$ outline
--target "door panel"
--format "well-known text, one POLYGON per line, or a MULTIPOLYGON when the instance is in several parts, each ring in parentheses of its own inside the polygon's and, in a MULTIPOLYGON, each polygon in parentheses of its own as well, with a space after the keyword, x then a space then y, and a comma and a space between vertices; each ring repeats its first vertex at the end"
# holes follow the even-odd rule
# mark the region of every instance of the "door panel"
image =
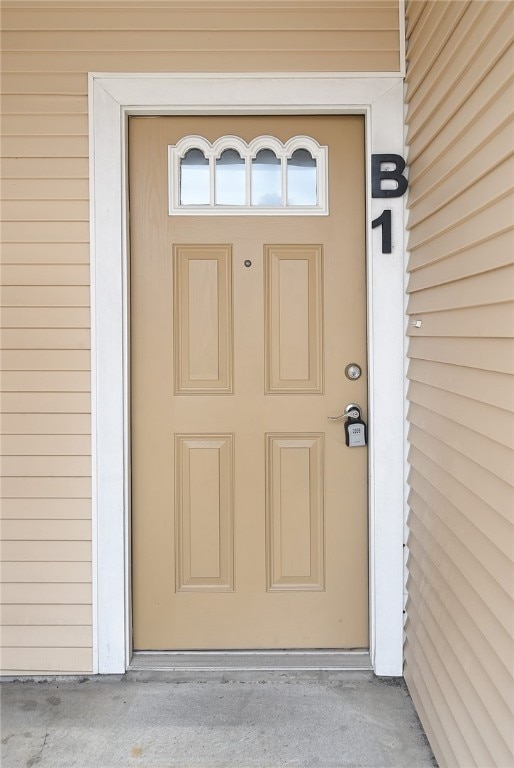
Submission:
POLYGON ((267 384, 266 393, 321 393, 323 386, 323 303, 322 246, 300 246, 286 245, 264 246, 266 329, 265 367, 267 384))
POLYGON ((135 649, 279 648, 367 647, 368 643, 367 560, 367 449, 346 447, 342 422, 329 422, 326 417, 342 413, 345 403, 358 402, 366 412, 366 358, 364 214, 364 121, 358 116, 277 117, 181 117, 131 118, 129 131, 131 280, 132 547, 134 640, 135 649), (284 142, 295 135, 309 135, 328 147, 330 216, 169 216, 167 204, 167 146, 192 133, 213 140, 233 133, 248 142, 259 135, 272 135, 284 142), (343 372, 347 363, 356 361, 364 368, 361 380, 349 381, 343 372))
POLYGON ((323 590, 325 586, 324 505, 324 434, 302 435, 293 434, 267 435, 267 542, 268 590, 323 590))
POLYGON ((232 255, 230 246, 215 246, 173 245, 175 317, 174 323, 175 377, 175 394, 186 394, 231 393, 233 388, 233 369, 232 255))
POLYGON ((234 558, 233 485, 233 435, 204 435, 192 436, 176 435, 175 442, 175 512, 176 526, 175 535, 176 591, 233 591, 234 558))

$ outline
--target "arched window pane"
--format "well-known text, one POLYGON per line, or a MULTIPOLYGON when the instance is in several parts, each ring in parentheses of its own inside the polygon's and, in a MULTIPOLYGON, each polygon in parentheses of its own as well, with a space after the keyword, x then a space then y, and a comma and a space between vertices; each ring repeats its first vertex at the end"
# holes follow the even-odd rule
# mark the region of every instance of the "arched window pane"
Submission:
POLYGON ((281 161, 271 149, 262 149, 256 155, 252 162, 251 199, 251 204, 255 206, 280 206, 282 202, 281 175, 281 161))
POLYGON ((316 161, 307 149, 297 149, 287 161, 287 204, 294 206, 312 206, 317 204, 317 166, 316 161))
POLYGON ((210 182, 209 161, 201 150, 195 148, 187 151, 180 163, 180 205, 209 205, 210 201, 210 182))
POLYGON ((215 201, 217 205, 245 205, 246 201, 246 180, 245 161, 236 150, 228 149, 221 153, 220 157, 216 161, 216 170, 215 201))

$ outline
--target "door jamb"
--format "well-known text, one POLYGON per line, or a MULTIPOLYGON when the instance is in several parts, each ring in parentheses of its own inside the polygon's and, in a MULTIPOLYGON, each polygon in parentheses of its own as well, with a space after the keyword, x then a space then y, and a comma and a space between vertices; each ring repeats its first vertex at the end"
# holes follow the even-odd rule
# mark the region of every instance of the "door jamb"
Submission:
POLYGON ((130 454, 129 435, 128 254, 126 175, 127 158, 126 131, 129 114, 364 114, 366 119, 367 209, 366 218, 369 400, 369 569, 370 655, 376 675, 402 675, 403 655, 404 370, 404 210, 402 198, 389 198, 386 206, 392 210, 392 255, 381 255, 381 232, 372 230, 370 222, 382 212, 383 200, 371 198, 371 153, 404 153, 403 124, 403 78, 386 73, 146 74, 89 73, 92 389, 93 601, 93 673, 124 674, 131 660, 130 562, 130 454))

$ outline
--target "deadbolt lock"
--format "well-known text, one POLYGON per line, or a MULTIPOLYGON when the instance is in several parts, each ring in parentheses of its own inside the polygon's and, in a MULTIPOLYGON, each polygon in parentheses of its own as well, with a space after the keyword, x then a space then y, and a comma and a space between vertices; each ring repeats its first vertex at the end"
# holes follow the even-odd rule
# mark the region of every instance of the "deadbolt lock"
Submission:
POLYGON ((360 378, 362 374, 362 369, 357 363, 351 363, 346 366, 345 370, 345 374, 348 379, 352 380, 356 380, 360 378))

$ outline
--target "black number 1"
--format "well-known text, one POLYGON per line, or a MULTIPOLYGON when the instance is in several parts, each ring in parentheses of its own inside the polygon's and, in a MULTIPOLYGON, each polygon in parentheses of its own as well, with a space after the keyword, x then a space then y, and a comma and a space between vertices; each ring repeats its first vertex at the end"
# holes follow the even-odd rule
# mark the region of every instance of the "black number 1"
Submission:
POLYGON ((385 209, 381 215, 372 221, 372 229, 381 226, 382 228, 382 253, 389 254, 392 252, 391 239, 391 209, 385 209))

